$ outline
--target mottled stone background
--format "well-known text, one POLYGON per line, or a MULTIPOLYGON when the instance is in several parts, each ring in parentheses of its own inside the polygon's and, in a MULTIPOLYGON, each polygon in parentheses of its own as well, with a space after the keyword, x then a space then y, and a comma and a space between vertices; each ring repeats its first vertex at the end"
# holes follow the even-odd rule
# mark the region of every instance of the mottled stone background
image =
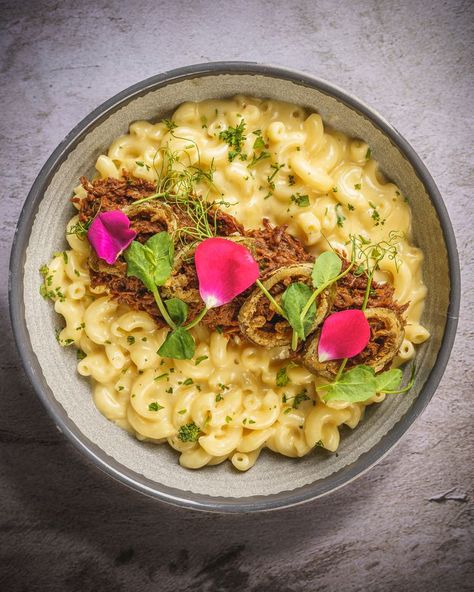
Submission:
POLYGON ((169 591, 198 592, 429 591, 474 590, 473 393, 473 176, 474 14, 472 1, 411 0, 402 2, 378 0, 317 1, 241 0, 237 2, 124 0, 28 1, 0 0, 0 161, 1 330, 0 355, 0 589, 6 591, 169 591), (84 460, 54 427, 26 380, 13 344, 7 310, 7 269, 11 240, 23 201, 42 164, 68 131, 93 108, 125 87, 164 70, 193 63, 223 59, 254 60, 294 67, 327 79, 352 92, 380 111, 412 144, 428 166, 445 199, 456 232, 464 280, 460 328, 449 366, 433 401, 398 447, 380 464, 351 485, 315 503, 277 513, 237 516, 208 515, 166 507, 115 483, 84 460))

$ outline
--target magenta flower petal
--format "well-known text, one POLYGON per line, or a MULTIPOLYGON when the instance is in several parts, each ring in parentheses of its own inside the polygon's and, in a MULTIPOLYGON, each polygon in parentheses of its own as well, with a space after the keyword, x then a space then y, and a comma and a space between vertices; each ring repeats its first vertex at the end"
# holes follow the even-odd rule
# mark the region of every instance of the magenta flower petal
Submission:
POLYGON ((222 238, 211 238, 205 240, 198 245, 195 252, 195 263, 199 284, 199 289, 201 297, 208 308, 217 307, 226 304, 253 284, 259 278, 259 269, 258 265, 247 248, 230 240, 222 238))
POLYGON ((136 236, 136 232, 130 228, 130 221, 126 215, 120 210, 113 210, 100 213, 95 217, 87 232, 87 236, 98 257, 104 260, 109 264, 114 264, 118 257, 130 244, 136 236))
POLYGON ((334 313, 328 316, 323 324, 318 345, 318 357, 320 362, 353 357, 359 354, 367 345, 370 339, 370 327, 363 311, 356 309, 350 309, 334 313))

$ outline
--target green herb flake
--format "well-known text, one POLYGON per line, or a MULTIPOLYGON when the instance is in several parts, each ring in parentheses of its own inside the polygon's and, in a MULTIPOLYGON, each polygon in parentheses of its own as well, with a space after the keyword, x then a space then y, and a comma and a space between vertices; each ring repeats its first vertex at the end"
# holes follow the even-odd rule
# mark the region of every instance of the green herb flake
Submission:
POLYGON ((288 175, 288 182, 289 186, 293 186, 295 183, 295 176, 293 175, 288 175))
POLYGON ((177 437, 183 442, 197 442, 201 432, 200 428, 193 422, 191 422, 180 427, 178 431, 177 437))
POLYGON ((168 373, 164 373, 154 378, 154 381, 158 381, 164 378, 166 378, 170 375, 168 373))
POLYGON ((247 166, 247 168, 251 168, 261 161, 271 157, 271 153, 267 151, 263 151, 258 155, 257 156, 255 152, 251 161, 247 166))
POLYGON ((366 152, 365 158, 367 159, 365 160, 370 160, 371 156, 372 156, 372 152, 370 147, 369 147, 366 152))
POLYGON ((357 190, 361 190, 361 185, 360 183, 356 183, 354 186, 355 189, 357 190))
POLYGON ((195 366, 197 366, 204 361, 208 359, 208 356, 204 355, 197 357, 195 361, 195 366))
POLYGON ((233 418, 227 415, 225 418, 226 423, 230 423, 231 422, 233 418))
POLYGON ((187 411, 187 409, 182 409, 178 411, 179 412, 177 413, 182 415, 186 413, 187 411))
POLYGON ((150 403, 148 406, 149 411, 157 412, 158 411, 164 408, 164 407, 159 404, 157 401, 150 403))
POLYGON ((340 203, 336 204, 335 210, 337 222, 337 226, 342 228, 346 219, 346 217, 340 213, 339 214, 338 208, 342 207, 342 205, 343 204, 340 203))
POLYGON ((307 394, 307 392, 305 388, 303 391, 299 393, 294 397, 292 406, 295 410, 296 409, 298 408, 300 403, 307 400, 310 400, 310 398, 307 394))
POLYGON ((276 386, 281 387, 282 387, 286 386, 289 382, 289 378, 287 374, 287 367, 283 367, 278 370, 276 377, 276 386))
POLYGON ((221 394, 217 394, 215 398, 215 401, 216 403, 220 401, 224 400, 224 398, 221 394))
POLYGON ((183 381, 183 385, 188 386, 193 384, 194 382, 192 378, 188 378, 183 381))
POLYGON ((78 349, 76 353, 76 356, 77 360, 83 360, 87 355, 83 350, 79 349, 78 349))
POLYGON ((298 207, 306 207, 310 206, 309 196, 305 194, 306 195, 302 195, 299 193, 295 193, 297 194, 292 194, 290 197, 291 202, 295 203, 298 207))
POLYGON ((230 127, 226 130, 220 132, 219 139, 225 141, 229 146, 233 150, 229 150, 228 155, 228 159, 230 163, 239 155, 241 155, 242 147, 243 142, 246 140, 246 136, 244 134, 246 125, 244 120, 242 119, 240 123, 235 127, 230 127))
POLYGON ((135 337, 133 336, 127 336, 127 341, 129 345, 133 345, 135 342, 135 337))

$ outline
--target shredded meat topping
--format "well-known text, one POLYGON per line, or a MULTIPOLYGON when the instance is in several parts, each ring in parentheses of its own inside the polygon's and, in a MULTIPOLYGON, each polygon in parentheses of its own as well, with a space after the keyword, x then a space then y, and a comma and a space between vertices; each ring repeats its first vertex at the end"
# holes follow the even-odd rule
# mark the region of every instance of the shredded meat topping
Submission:
MULTIPOLYGON (((363 303, 367 286, 367 276, 364 274, 357 276, 351 271, 337 282, 337 288, 332 308, 333 312, 351 308, 361 308, 363 303)), ((401 316, 409 304, 401 305, 394 300, 394 288, 389 284, 372 281, 367 307, 370 308, 376 307, 389 308, 401 316)), ((347 269, 348 264, 345 260, 343 263, 343 270, 347 269)))
MULTIPOLYGON (((123 209, 131 221, 131 226, 137 233, 137 240, 143 242, 158 232, 193 225, 192 219, 179 205, 152 200, 139 204, 135 203, 151 195, 157 190, 155 184, 129 176, 124 173, 124 179, 99 179, 92 182, 83 177, 81 182, 87 194, 83 199, 72 198, 80 207, 79 218, 84 224, 101 211, 123 209)), ((249 248, 260 267, 262 281, 277 269, 298 263, 314 261, 314 257, 306 251, 300 241, 288 234, 286 225, 275 227, 265 218, 261 229, 247 230, 232 216, 217 208, 212 208, 208 214, 209 222, 216 227, 217 235, 237 240, 249 248)), ((138 278, 126 276, 126 263, 121 255, 114 265, 109 265, 92 254, 89 263, 92 287, 105 286, 112 297, 136 310, 143 310, 150 314, 160 327, 165 325, 152 295, 138 278)), ((189 320, 193 319, 203 307, 199 294, 192 247, 187 250, 184 243, 182 254, 177 246, 174 269, 171 277, 162 289, 164 298, 177 297, 186 301, 189 308, 189 320)), ((229 334, 240 334, 238 314, 243 303, 251 292, 251 288, 226 305, 211 309, 202 321, 212 329, 218 328, 229 334)), ((350 271, 338 284, 332 310, 336 311, 348 308, 360 308, 363 301, 367 280, 365 275, 357 277, 350 271)), ((387 284, 373 282, 368 306, 390 308, 401 315, 407 307, 398 305, 393 298, 393 288, 387 284)), ((265 317, 265 322, 277 321, 265 317)))

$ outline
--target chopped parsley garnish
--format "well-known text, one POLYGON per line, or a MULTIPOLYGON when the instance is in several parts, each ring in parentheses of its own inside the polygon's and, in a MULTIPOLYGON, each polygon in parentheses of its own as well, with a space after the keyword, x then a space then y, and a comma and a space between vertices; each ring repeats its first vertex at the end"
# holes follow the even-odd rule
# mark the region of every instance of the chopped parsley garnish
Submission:
POLYGON ((254 153, 253 157, 251 161, 247 166, 247 168, 250 168, 254 166, 259 162, 265 159, 270 158, 271 154, 267 151, 262 151, 258 156, 254 153))
POLYGON ((83 350, 79 349, 78 349, 76 353, 76 356, 77 360, 81 360, 85 358, 87 355, 83 350))
POLYGON ((218 384, 219 388, 223 391, 231 389, 230 388, 229 386, 221 383, 218 384))
POLYGON ((133 345, 135 342, 135 337, 133 336, 128 336, 127 339, 127 341, 129 345, 133 345))
POLYGON ((338 203, 335 208, 335 210, 337 221, 337 226, 342 228, 345 220, 346 219, 338 210, 339 207, 343 207, 341 203, 338 203))
POLYGON ((367 161, 368 160, 371 158, 372 152, 370 146, 367 150, 365 157, 367 161))
POLYGON ((199 364, 209 358, 207 357, 209 356, 203 355, 196 358, 195 362, 195 366, 198 366, 199 364))
POLYGON ((286 386, 289 382, 289 378, 287 374, 287 367, 283 367, 278 370, 276 377, 276 386, 281 387, 282 387, 286 386))
POLYGON ((232 421, 232 417, 228 416, 226 416, 225 420, 228 424, 229 423, 232 421))
POLYGON ((245 130, 245 121, 242 119, 240 123, 235 127, 230 127, 226 130, 220 132, 219 139, 224 140, 228 144, 231 149, 228 153, 228 159, 231 163, 238 155, 241 160, 245 160, 248 156, 242 153, 242 145, 246 138, 244 134, 245 130))
POLYGON ((188 379, 184 380, 183 385, 187 386, 192 385, 194 381, 193 380, 192 378, 186 378, 188 379))
POLYGON ((181 426, 178 431, 177 437, 183 442, 196 442, 198 439, 201 432, 200 428, 193 422, 186 424, 181 426))
POLYGON ((310 400, 310 397, 306 394, 306 390, 303 390, 303 391, 297 394, 294 398, 292 406, 296 409, 302 401, 309 400, 310 400))
POLYGON ((164 408, 164 407, 159 404, 157 401, 150 403, 148 406, 149 411, 153 411, 156 412, 164 408))
MULTIPOLYGON (((292 408, 297 409, 299 405, 302 401, 309 400, 310 400, 310 398, 306 393, 306 389, 305 389, 293 397, 288 397, 285 393, 282 397, 282 403, 286 403, 292 399, 293 399, 292 408)), ((289 413, 289 408, 285 412, 285 413, 289 413)))
POLYGON ((293 175, 288 175, 288 182, 289 186, 291 186, 295 184, 295 176, 293 175))
POLYGON ((256 150, 260 150, 266 147, 266 145, 264 139, 260 136, 258 137, 257 137, 253 145, 253 149, 256 150))
POLYGON ((385 223, 385 219, 381 219, 380 214, 377 209, 376 205, 369 201, 369 205, 372 209, 371 217, 374 221, 375 222, 375 226, 382 225, 382 227, 385 223))
POLYGON ((186 413, 187 409, 182 409, 178 411, 179 412, 177 413, 182 415, 186 413))
POLYGON ((280 169, 284 167, 284 164, 279 165, 278 163, 274 163, 270 165, 270 168, 274 171, 271 175, 267 176, 267 180, 271 188, 274 189, 275 187, 273 180, 276 175, 280 169))
POLYGON ((355 207, 351 204, 347 204, 348 210, 350 211, 354 211, 355 209, 355 207))
POLYGON ((154 381, 157 381, 164 378, 168 377, 168 373, 164 373, 154 378, 154 381))
POLYGON ((257 422, 251 419, 249 419, 248 422, 250 424, 254 424, 257 422))
POLYGON ((221 394, 217 394, 215 398, 215 401, 216 403, 222 400, 224 400, 224 398, 221 394))
POLYGON ((169 131, 171 131, 178 127, 174 122, 168 119, 163 119, 162 121, 165 125, 169 131))
POLYGON ((336 193, 337 191, 338 193, 338 189, 337 186, 335 186, 332 188, 332 192, 336 193))
POLYGON ((295 193, 297 194, 292 194, 290 198, 291 202, 295 203, 298 207, 307 207, 310 205, 309 196, 305 194, 306 195, 302 195, 299 193, 295 193))
POLYGON ((354 186, 354 187, 356 190, 360 190, 361 189, 361 185, 360 183, 356 183, 354 186))

